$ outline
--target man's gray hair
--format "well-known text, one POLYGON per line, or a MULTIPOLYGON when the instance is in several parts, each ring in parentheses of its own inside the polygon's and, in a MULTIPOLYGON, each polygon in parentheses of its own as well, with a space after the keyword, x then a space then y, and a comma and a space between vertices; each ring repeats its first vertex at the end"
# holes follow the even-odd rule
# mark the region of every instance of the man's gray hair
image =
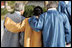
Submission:
POLYGON ((48 5, 47 6, 48 10, 50 8, 57 8, 58 6, 57 2, 55 1, 49 1, 48 5))
POLYGON ((22 3, 15 3, 15 9, 16 11, 20 11, 24 10, 25 5, 22 3))

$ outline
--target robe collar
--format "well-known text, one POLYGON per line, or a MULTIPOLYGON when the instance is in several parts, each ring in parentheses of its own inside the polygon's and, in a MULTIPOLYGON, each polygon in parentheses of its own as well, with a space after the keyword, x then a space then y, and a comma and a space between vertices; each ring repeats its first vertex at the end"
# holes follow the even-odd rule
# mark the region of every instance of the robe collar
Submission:
POLYGON ((22 14, 18 11, 15 11, 15 13, 19 14, 20 15, 22 14))
POLYGON ((47 9, 50 10, 56 10, 56 8, 49 8, 51 9, 47 9))

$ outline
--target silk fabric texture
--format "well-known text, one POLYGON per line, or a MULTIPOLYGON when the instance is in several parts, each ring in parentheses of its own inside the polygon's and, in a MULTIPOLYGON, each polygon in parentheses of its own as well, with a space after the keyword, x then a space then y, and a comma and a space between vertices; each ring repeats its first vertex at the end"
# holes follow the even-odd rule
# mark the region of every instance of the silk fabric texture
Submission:
POLYGON ((22 31, 25 32, 24 36, 25 34, 24 39, 24 47, 42 47, 41 36, 41 31, 39 32, 34 31, 30 26, 28 22, 28 19, 30 18, 26 18, 20 23, 16 23, 9 18, 7 17, 5 21, 5 27, 10 31, 15 33, 22 32, 22 31))
POLYGON ((42 30, 43 37, 43 41, 44 47, 65 47, 65 40, 67 43, 71 42, 71 27, 69 23, 69 21, 66 15, 62 13, 60 13, 56 10, 48 10, 48 11, 42 14, 41 14, 39 18, 37 18, 34 16, 29 19, 29 23, 32 28, 37 32, 40 32, 38 31, 42 30))

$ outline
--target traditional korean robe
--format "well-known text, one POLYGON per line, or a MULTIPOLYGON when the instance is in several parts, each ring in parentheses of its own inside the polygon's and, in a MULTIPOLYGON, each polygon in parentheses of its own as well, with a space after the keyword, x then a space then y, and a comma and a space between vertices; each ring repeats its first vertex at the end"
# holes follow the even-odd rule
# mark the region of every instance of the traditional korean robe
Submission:
POLYGON ((40 32, 38 31, 42 30, 43 37, 43 41, 44 47, 65 47, 65 40, 67 43, 71 42, 71 28, 69 22, 69 21, 66 15, 62 13, 59 13, 57 10, 53 9, 49 9, 48 11, 40 15, 40 17, 38 19, 34 16, 29 19, 29 23, 32 28, 37 32, 40 32))
POLYGON ((59 1, 58 8, 57 9, 58 11, 66 14, 68 18, 70 23, 71 23, 71 1, 68 1, 67 5, 65 2, 66 1, 59 1))
POLYGON ((10 18, 6 18, 5 23, 5 27, 10 31, 16 33, 21 32, 25 32, 24 37, 24 47, 42 47, 42 42, 41 35, 41 31, 39 32, 34 31, 30 26, 28 22, 28 19, 30 18, 26 18, 20 23, 16 23, 12 20, 10 18))
MULTIPOLYGON (((4 25, 4 31, 3 38, 1 44, 2 47, 23 47, 24 43, 23 44, 24 40, 24 32, 17 33, 13 33, 7 30, 7 29, 4 25)), ((21 22, 24 18, 25 19, 26 18, 22 16, 18 13, 16 12, 12 14, 8 13, 5 18, 8 17, 17 23, 21 22)), ((4 22, 5 24, 5 21, 4 22)))

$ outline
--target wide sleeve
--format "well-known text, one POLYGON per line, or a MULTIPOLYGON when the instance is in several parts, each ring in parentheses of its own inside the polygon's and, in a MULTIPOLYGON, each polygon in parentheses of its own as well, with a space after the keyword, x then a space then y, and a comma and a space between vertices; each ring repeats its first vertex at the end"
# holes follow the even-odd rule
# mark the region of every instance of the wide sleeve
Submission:
POLYGON ((64 24, 65 34, 65 38, 67 43, 71 43, 71 27, 67 16, 64 14, 64 24))
POLYGON ((41 14, 39 18, 37 18, 34 16, 32 17, 28 20, 30 25, 32 28, 33 29, 38 32, 43 28, 44 20, 44 14, 41 14))
POLYGON ((16 23, 13 21, 8 17, 6 17, 5 22, 5 24, 4 24, 7 29, 8 30, 15 33, 24 31, 25 27, 25 19, 20 23, 16 23))

